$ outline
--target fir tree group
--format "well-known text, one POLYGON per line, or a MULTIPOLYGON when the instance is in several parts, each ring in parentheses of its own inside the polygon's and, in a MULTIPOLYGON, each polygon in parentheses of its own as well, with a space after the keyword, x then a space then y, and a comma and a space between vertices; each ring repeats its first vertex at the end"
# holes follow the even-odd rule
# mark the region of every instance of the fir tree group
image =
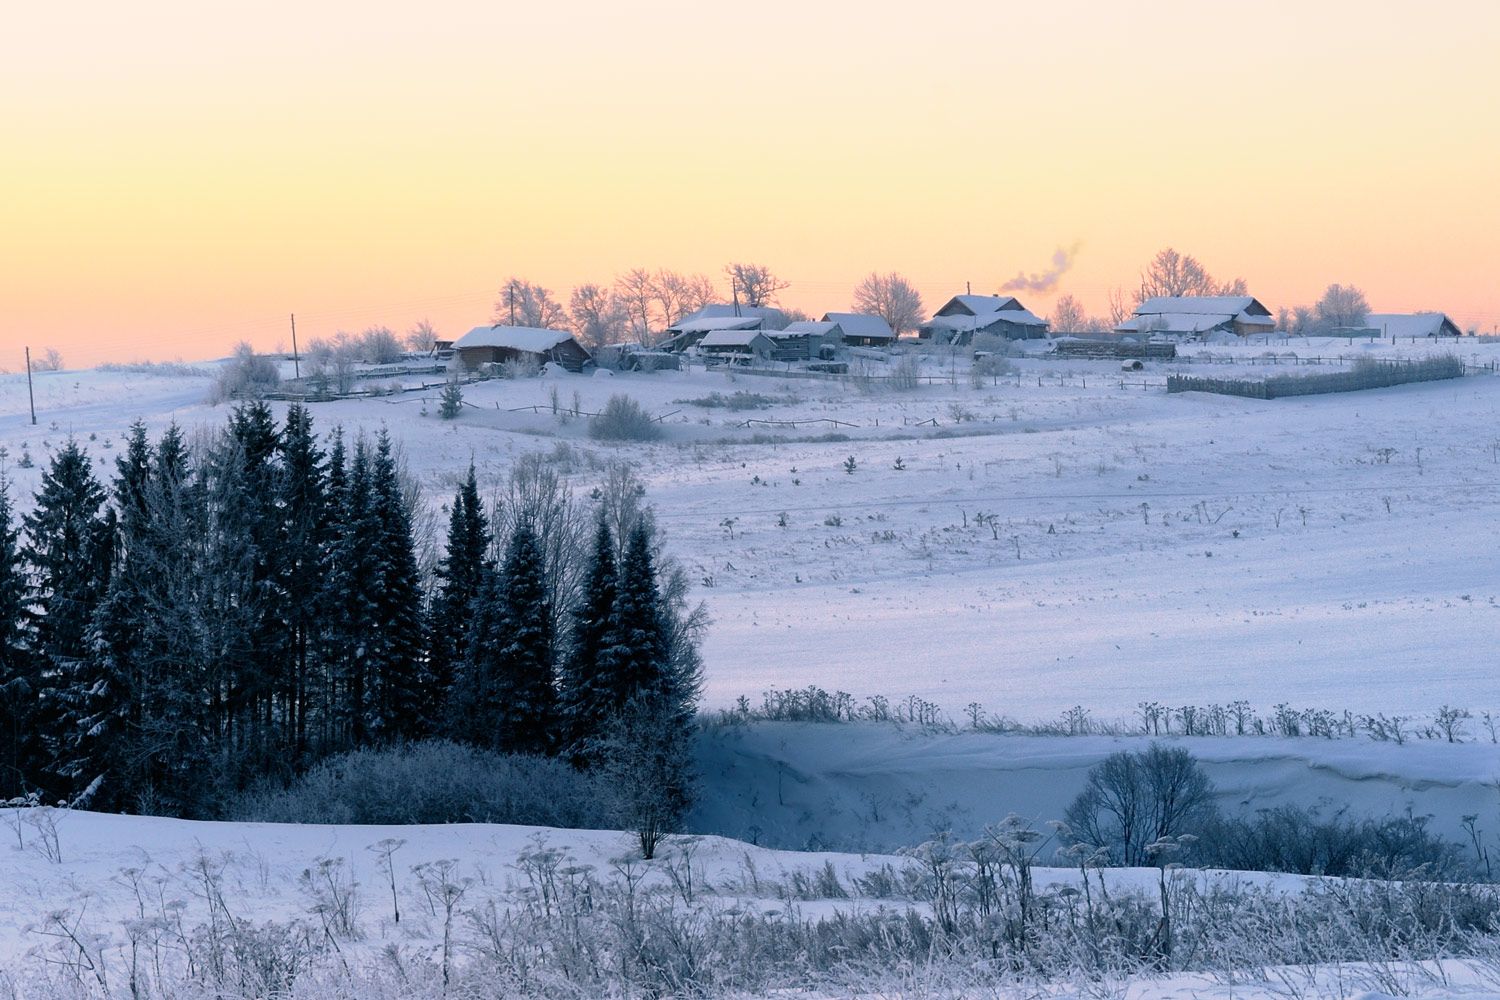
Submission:
POLYGON ((96 808, 211 818, 250 785, 291 780, 317 760, 349 749, 440 738, 516 754, 551 755, 619 779, 621 822, 647 834, 678 822, 691 794, 689 750, 700 671, 696 647, 701 615, 688 609, 678 578, 660 579, 657 534, 633 477, 615 471, 589 526, 558 519, 558 490, 517 493, 497 540, 471 464, 450 505, 445 546, 430 573, 423 570, 416 529, 419 502, 389 435, 318 438, 309 411, 293 405, 280 424, 265 403, 236 408, 223 431, 194 449, 175 426, 153 441, 141 423, 132 427, 106 487, 83 448, 71 441, 53 454, 29 510, 20 517, 10 486, 0 474, 0 802, 28 796, 96 808))

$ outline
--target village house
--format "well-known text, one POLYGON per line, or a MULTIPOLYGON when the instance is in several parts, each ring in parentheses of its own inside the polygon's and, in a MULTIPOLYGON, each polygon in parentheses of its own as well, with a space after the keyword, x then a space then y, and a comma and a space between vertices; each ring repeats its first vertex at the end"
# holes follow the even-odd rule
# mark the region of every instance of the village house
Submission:
POLYGON ((463 368, 468 371, 475 371, 484 365, 511 362, 531 363, 539 366, 548 362, 557 363, 569 371, 578 372, 593 361, 590 353, 577 342, 571 333, 561 330, 497 325, 476 327, 455 341, 452 346, 463 368))
POLYGON ((1184 296, 1180 297, 1153 297, 1142 302, 1133 315, 1115 328, 1116 333, 1145 335, 1162 334, 1195 337, 1218 332, 1233 333, 1240 336, 1269 333, 1275 329, 1275 321, 1267 308, 1252 296, 1184 296))
POLYGON ((869 314, 840 312, 829 312, 822 315, 822 322, 834 324, 840 341, 846 346, 873 347, 887 347, 896 339, 890 325, 883 317, 869 314))
POLYGON ((976 335, 992 335, 1014 340, 1044 338, 1047 334, 1047 321, 1031 313, 1013 296, 962 294, 952 298, 918 329, 919 338, 937 343, 949 343, 962 346, 970 344, 976 335))
POLYGON ((729 331, 754 331, 763 329, 764 319, 754 316, 730 317, 706 317, 682 320, 667 329, 666 338, 657 345, 658 350, 680 352, 700 343, 708 334, 729 331))

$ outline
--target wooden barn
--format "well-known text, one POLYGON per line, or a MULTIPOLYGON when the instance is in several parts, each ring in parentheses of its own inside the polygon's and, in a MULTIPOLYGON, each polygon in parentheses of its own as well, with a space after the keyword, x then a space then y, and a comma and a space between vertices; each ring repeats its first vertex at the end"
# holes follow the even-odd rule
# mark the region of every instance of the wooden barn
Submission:
POLYGON ((1047 321, 1031 313, 1013 296, 962 294, 952 298, 918 329, 919 337, 937 343, 968 345, 978 334, 992 335, 1014 340, 1045 338, 1048 330, 1047 321))
POLYGON ((1266 307, 1252 296, 1185 296, 1181 297, 1155 297, 1142 302, 1133 316, 1115 328, 1115 333, 1147 335, 1158 334, 1196 337, 1223 332, 1245 336, 1272 332, 1275 328, 1275 321, 1266 307))
POLYGON ((832 322, 806 321, 796 321, 781 330, 765 332, 773 344, 771 356, 772 360, 783 361, 815 360, 823 357, 824 350, 831 351, 841 343, 837 324, 832 322))
POLYGON ((1402 338, 1427 337, 1457 337, 1462 335, 1461 329, 1443 312, 1424 312, 1411 314, 1368 314, 1365 319, 1365 328, 1377 331, 1379 336, 1402 338))
POLYGON ((526 362, 538 365, 553 361, 570 371, 579 372, 593 361, 590 353, 577 342, 571 333, 561 330, 498 325, 476 327, 454 342, 453 347, 464 370, 474 371, 486 364, 512 362, 526 362))

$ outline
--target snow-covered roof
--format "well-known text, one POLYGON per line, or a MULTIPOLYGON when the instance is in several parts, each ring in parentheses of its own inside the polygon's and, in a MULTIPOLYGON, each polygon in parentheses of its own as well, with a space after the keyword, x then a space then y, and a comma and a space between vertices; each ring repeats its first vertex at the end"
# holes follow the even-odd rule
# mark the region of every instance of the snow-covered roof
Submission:
POLYGON ((550 329, 514 326, 481 326, 472 329, 453 343, 455 349, 492 347, 513 349, 524 352, 542 354, 571 339, 573 335, 566 331, 550 329))
POLYGON ((750 347, 757 338, 762 338, 766 335, 757 329, 719 329, 708 333, 699 343, 699 347, 750 347))
POLYGON ((669 332, 685 332, 712 329, 698 325, 692 325, 704 320, 757 318, 762 321, 766 327, 780 327, 785 325, 785 316, 780 309, 764 306, 751 306, 720 303, 712 303, 705 306, 668 327, 669 332))
POLYGON ((869 314, 857 313, 831 312, 824 315, 822 320, 838 324, 845 336, 862 337, 893 338, 894 334, 889 324, 883 317, 869 314))
POLYGON ((832 322, 808 321, 798 321, 790 324, 782 330, 772 331, 767 331, 767 335, 774 339, 801 336, 827 336, 833 333, 837 325, 832 322))
MULTIPOLYGON (((1125 320, 1115 328, 1116 332, 1153 332, 1191 334, 1204 332, 1235 321, 1235 314, 1206 314, 1192 313, 1168 314, 1144 315, 1125 320)), ((1265 324, 1269 327, 1275 324, 1265 324)))
POLYGON ((977 315, 1002 311, 1024 309, 1014 296, 962 294, 953 297, 938 311, 939 315, 957 307, 973 315, 977 315))
POLYGON ((1377 330, 1388 336, 1407 337, 1459 335, 1462 331, 1444 312, 1401 314, 1372 313, 1365 317, 1365 327, 1377 330))
POLYGON ((976 315, 956 315, 936 316, 922 325, 925 329, 943 329, 961 332, 985 328, 997 322, 1004 322, 1024 326, 1045 326, 1048 322, 1023 308, 1011 310, 997 311, 976 315))
POLYGON ((667 329, 680 333, 701 333, 726 330, 748 330, 759 329, 763 324, 763 319, 756 316, 730 317, 704 317, 684 320, 667 329))
POLYGON ((1117 332, 1199 333, 1227 324, 1236 324, 1274 329, 1275 322, 1263 305, 1252 296, 1184 296, 1180 297, 1153 297, 1142 302, 1133 316, 1115 327, 1117 332))
POLYGON ((1155 297, 1145 300, 1135 311, 1136 315, 1181 314, 1199 315, 1204 314, 1235 315, 1246 313, 1251 317, 1269 315, 1269 311, 1252 296, 1183 296, 1179 297, 1155 297))

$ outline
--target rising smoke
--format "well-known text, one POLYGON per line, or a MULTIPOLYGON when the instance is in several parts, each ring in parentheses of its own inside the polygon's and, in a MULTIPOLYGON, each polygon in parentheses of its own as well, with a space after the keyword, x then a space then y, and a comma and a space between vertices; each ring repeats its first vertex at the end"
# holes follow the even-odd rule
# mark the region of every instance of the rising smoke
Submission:
POLYGON ((1060 279, 1071 267, 1080 248, 1080 244, 1076 243, 1070 247, 1057 249, 1052 256, 1050 267, 1043 271, 1030 274, 1018 273, 1016 277, 1002 286, 1001 291, 1006 292, 1028 291, 1042 293, 1050 292, 1055 289, 1060 279))

